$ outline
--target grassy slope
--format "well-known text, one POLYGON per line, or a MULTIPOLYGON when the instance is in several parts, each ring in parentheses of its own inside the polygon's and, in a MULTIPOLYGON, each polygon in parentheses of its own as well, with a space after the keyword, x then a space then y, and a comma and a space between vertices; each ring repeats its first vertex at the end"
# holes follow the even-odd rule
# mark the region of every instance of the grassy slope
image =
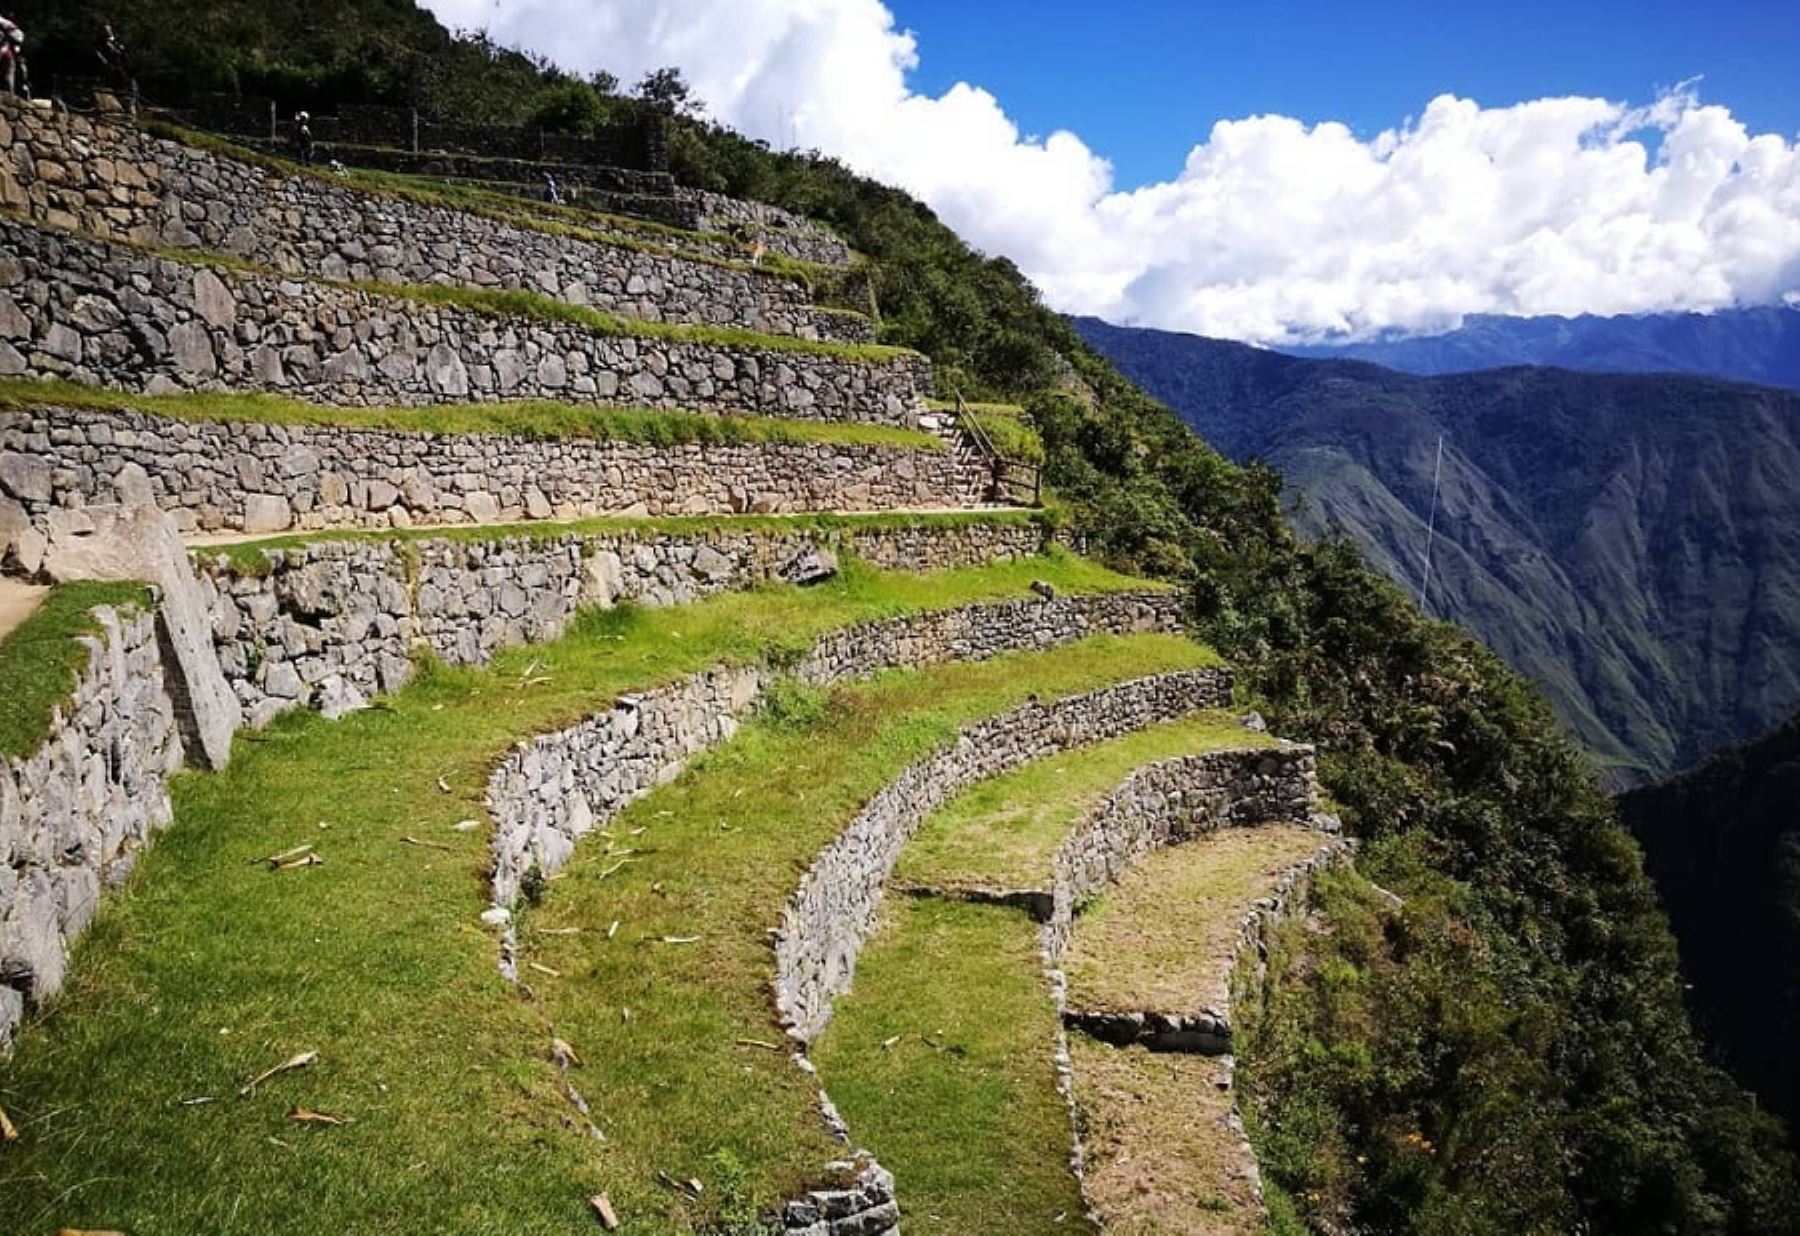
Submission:
POLYGON ((829 443, 943 451, 943 441, 932 434, 886 426, 791 420, 768 417, 719 416, 657 409, 609 408, 541 401, 383 408, 345 407, 312 403, 264 393, 212 392, 151 395, 85 386, 64 380, 0 379, 0 410, 65 407, 99 411, 126 410, 186 421, 316 426, 424 434, 468 435, 487 434, 539 439, 586 438, 667 446, 681 444, 829 443))
POLYGON ((1019 909, 938 899, 891 898, 881 930, 859 963, 856 983, 814 1052, 824 1083, 859 1144, 866 1146, 899 1178, 903 1230, 912 1233, 992 1233, 998 1236, 1091 1231, 1068 1161, 1072 1136, 1068 1110, 1057 1089, 1052 1057, 1057 1018, 1037 952, 1037 926, 1019 909))
POLYGON ((0 757, 22 758, 36 750, 48 733, 54 710, 69 698, 78 676, 88 665, 88 653, 76 637, 99 631, 91 613, 96 606, 137 607, 145 602, 144 586, 128 583, 74 583, 57 586, 44 599, 37 610, 0 642, 0 757))
POLYGON ((1273 745, 1273 738, 1246 729, 1228 714, 1205 713, 1145 729, 1107 742, 1044 758, 965 790, 929 818, 904 851, 895 875, 899 881, 939 887, 1049 888, 1053 853, 1073 825, 1135 769, 1151 762, 1225 748, 1273 745))
POLYGON ((553 885, 541 911, 525 919, 523 958, 551 1025, 593 1063, 576 1078, 603 1118, 611 1143, 603 1158, 615 1197, 628 1211, 682 1223, 693 1211, 655 1179, 656 1170, 717 1183, 716 1151, 728 1149, 744 1169, 750 1196, 766 1204, 789 1194, 843 1149, 827 1143, 813 1120, 817 1088, 775 1049, 769 1006, 770 959, 766 933, 812 858, 883 784, 954 735, 957 726, 1040 694, 1056 696, 1124 678, 1207 663, 1206 649, 1173 637, 1092 640, 1055 654, 949 666, 841 694, 823 709, 806 700, 788 716, 753 726, 669 788, 632 805, 609 830, 616 849, 594 846, 553 885), (657 939, 694 937, 692 945, 661 945, 657 939))
MULTIPOLYGON (((225 774, 183 776, 175 787, 177 819, 78 948, 70 986, 0 1074, 0 1099, 23 1133, 0 1162, 0 1227, 25 1231, 58 1224, 143 1230, 560 1231, 580 1218, 580 1189, 613 1185, 612 1164, 587 1157, 579 1137, 566 1133, 536 1012, 504 991, 494 971, 495 941, 474 921, 484 902, 485 833, 452 831, 453 821, 478 815, 488 765, 520 734, 567 723, 614 696, 718 661, 801 644, 811 633, 854 619, 1019 592, 1040 573, 1072 588, 1113 581, 1085 563, 1042 561, 923 577, 858 572, 817 590, 733 595, 652 617, 629 609, 586 617, 564 641, 503 654, 490 671, 436 671, 381 706, 336 724, 297 714, 244 741, 225 774), (249 1077, 300 1050, 319 1050, 319 1064, 242 1100, 232 1094, 249 1077), (273 873, 253 860, 304 842, 318 846, 324 865, 273 873), (355 1119, 345 1127, 299 1126, 284 1116, 295 1103, 355 1119)), ((1136 654, 1110 643, 1018 664, 972 668, 964 704, 979 709, 1022 694, 1030 680, 1086 684, 1202 655, 1196 646, 1165 639, 1136 654)))

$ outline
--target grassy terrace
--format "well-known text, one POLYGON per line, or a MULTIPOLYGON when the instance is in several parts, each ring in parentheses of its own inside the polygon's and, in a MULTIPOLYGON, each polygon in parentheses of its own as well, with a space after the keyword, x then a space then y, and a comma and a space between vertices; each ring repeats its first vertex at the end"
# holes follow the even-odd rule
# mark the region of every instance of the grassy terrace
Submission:
POLYGON ((1054 852, 1074 825, 1135 769, 1151 762, 1227 748, 1270 746, 1275 740, 1245 728, 1230 714, 1205 713, 1151 727, 1107 742, 1045 758, 965 790, 929 819, 904 851, 896 872, 897 881, 949 889, 1049 889, 1054 852))
POLYGON ((1057 1017, 1037 952, 1037 927, 1020 909, 945 899, 890 898, 885 922, 859 962, 855 989, 839 1001, 837 1014, 814 1053, 824 1082, 859 1145, 867 1146, 898 1178, 904 1230, 909 1233, 990 1233, 1000 1236, 1091 1231, 1068 1160, 1072 1137, 1068 1110, 1057 1089, 1052 1060, 1057 1017))
POLYGON ((0 378, 0 410, 23 410, 51 406, 100 411, 130 411, 194 422, 259 423, 427 434, 515 436, 530 439, 587 438, 668 446, 686 443, 727 444, 824 443, 943 451, 945 443, 934 434, 882 425, 703 414, 655 409, 614 408, 541 401, 383 408, 337 407, 262 393, 202 392, 149 395, 81 385, 62 380, 0 378))
POLYGON ((1078 917, 1063 967, 1068 980, 1068 1004, 1071 1009, 1122 1012, 1147 1011, 1190 1013, 1227 1007, 1227 985, 1241 918, 1256 900, 1268 894, 1280 874, 1317 852, 1329 838, 1299 823, 1216 830, 1188 843, 1157 850, 1135 866, 1078 917), (1179 916, 1163 912, 1170 904, 1185 907, 1179 916))
MULTIPOLYGON (((147 132, 288 178, 302 177, 425 206, 454 209, 502 223, 561 236, 697 261, 739 271, 753 270, 746 247, 724 234, 691 232, 657 222, 531 200, 454 181, 355 168, 338 175, 320 167, 304 165, 164 121, 152 120, 142 125, 147 132), (744 250, 745 260, 724 259, 707 250, 744 250)), ((776 264, 766 259, 761 268, 767 273, 805 281, 805 264, 786 262, 776 264)))
POLYGON ((905 356, 922 355, 911 349, 885 345, 806 340, 795 336, 766 334, 737 327, 655 322, 612 314, 531 291, 335 280, 316 275, 281 271, 236 257, 201 249, 186 249, 114 239, 100 241, 85 232, 73 231, 26 217, 6 207, 0 213, 40 230, 62 232, 186 265, 350 289, 370 295, 459 308, 496 318, 524 318, 575 325, 599 335, 660 340, 673 343, 761 350, 771 352, 824 356, 850 363, 877 364, 905 356))
MULTIPOLYGON (((1079 1190, 1067 1166, 1071 1131, 1051 1062, 1057 1020, 1038 956, 1038 928, 1021 909, 929 897, 892 899, 882 928, 860 961, 855 989, 839 1003, 836 1017, 815 1051, 823 1079, 858 1140, 898 1174, 907 1231, 1025 1233, 1087 1230, 1079 1190)), ((897 877, 941 887, 1048 888, 1052 854, 1071 827, 1135 768, 1157 759, 1267 741, 1224 714, 1202 714, 1040 760, 964 790, 930 817, 903 854, 897 877)))
POLYGON ((953 736, 961 725, 1039 696, 1059 696, 1142 675, 1210 663, 1209 651, 1177 637, 1094 639, 1059 651, 942 667, 840 692, 827 701, 802 696, 696 765, 689 776, 629 807, 610 827, 612 850, 593 846, 554 882, 541 910, 524 916, 522 959, 549 1023, 591 1061, 578 1081, 603 1117, 611 1141, 604 1157, 616 1200, 673 1228, 710 1216, 657 1183, 658 1170, 719 1184, 722 1148, 742 1170, 745 1195, 766 1202, 792 1192, 843 1150, 827 1140, 816 1117, 816 1086, 785 1059, 770 1014, 768 930, 808 862, 882 785, 953 736))
MULTIPOLYGON (((987 524, 1001 525, 1054 524, 1055 513, 1029 509, 999 509, 961 512, 843 514, 632 517, 601 516, 566 522, 543 521, 492 525, 451 525, 402 529, 336 529, 283 534, 261 539, 195 547, 195 551, 209 558, 224 556, 242 571, 267 568, 269 552, 333 542, 375 542, 436 540, 480 543, 515 539, 539 543, 571 536, 622 534, 693 536, 738 531, 773 536, 812 532, 824 534, 883 529, 964 527, 987 524)), ((1134 588, 1157 589, 1167 586, 1149 581, 1132 581, 1134 588)), ((1066 551, 1051 547, 1044 552, 1049 557, 1066 557, 1066 551)))
POLYGON ((542 1004, 523 1001, 496 977, 494 938, 475 921, 485 902, 486 832, 452 827, 479 816, 488 768, 521 735, 566 725, 616 697, 719 662, 760 658, 848 622, 1022 593, 1035 576, 1076 592, 1132 582, 1076 560, 1048 559, 920 577, 856 571, 811 591, 777 588, 654 613, 627 608, 586 616, 563 641, 505 653, 487 671, 430 669, 409 689, 337 724, 297 713, 242 741, 227 772, 178 778, 175 819, 79 947, 65 993, 0 1071, 0 1100, 22 1135, 0 1155, 0 1230, 560 1232, 585 1229, 584 1195, 608 1189, 635 1231, 679 1229, 684 1204, 654 1181, 655 1168, 705 1180, 707 1205, 717 1206, 734 1178, 760 1199, 795 1183, 824 1146, 809 1118, 810 1097, 781 1054, 734 1045, 735 1037, 773 1038, 764 936, 799 869, 873 785, 960 720, 1008 706, 1030 691, 1057 693, 1206 659, 1199 646, 1169 637, 1097 641, 1059 652, 938 670, 849 691, 812 717, 753 726, 727 751, 635 813, 640 861, 603 881, 595 843, 524 925, 527 960, 562 970, 558 979, 526 966, 542 1004), (612 1140, 601 1146, 580 1136, 547 1057, 551 1023, 588 1061, 574 1076, 612 1140), (301 844, 315 845, 322 865, 275 871, 258 860, 301 844), (317 1062, 237 1096, 249 1078, 306 1050, 317 1062), (641 943, 679 924, 703 941, 689 947, 641 943), (296 1108, 345 1118, 343 1126, 297 1121, 296 1108), (541 935, 564 925, 589 927, 586 936, 541 935), (732 768, 756 771, 726 790, 732 768), (822 761, 829 740, 849 754, 822 761))
POLYGON ((127 583, 72 583, 53 588, 36 611, 0 641, 0 757, 22 758, 34 752, 47 737, 54 709, 70 697, 77 678, 87 665, 88 652, 76 637, 99 632, 91 612, 96 606, 138 607, 147 599, 143 586, 127 583))

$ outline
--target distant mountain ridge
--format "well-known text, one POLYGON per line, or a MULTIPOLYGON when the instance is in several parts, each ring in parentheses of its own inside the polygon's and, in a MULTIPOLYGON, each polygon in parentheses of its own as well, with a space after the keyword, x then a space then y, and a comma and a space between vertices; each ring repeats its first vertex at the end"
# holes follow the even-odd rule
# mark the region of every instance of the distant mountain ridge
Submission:
POLYGON ((1281 347, 1283 354, 1309 359, 1363 360, 1412 374, 1435 375, 1523 365, 1543 365, 1585 372, 1692 374, 1800 390, 1800 307, 1765 306, 1700 313, 1561 317, 1470 316, 1459 329, 1447 333, 1334 345, 1281 347))
POLYGON ((1565 721, 1625 786, 1662 776, 1774 726, 1800 703, 1800 393, 1680 376, 1594 375, 1534 367, 1421 378, 1359 362, 1297 359, 1249 346, 1080 319, 1078 331, 1133 379, 1170 404, 1207 439, 1236 458, 1266 457, 1289 477, 1298 525, 1316 535, 1340 529, 1360 544, 1376 567, 1411 589, 1419 587, 1437 442, 1444 438, 1444 463, 1429 609, 1465 624, 1516 667, 1540 682, 1565 721))

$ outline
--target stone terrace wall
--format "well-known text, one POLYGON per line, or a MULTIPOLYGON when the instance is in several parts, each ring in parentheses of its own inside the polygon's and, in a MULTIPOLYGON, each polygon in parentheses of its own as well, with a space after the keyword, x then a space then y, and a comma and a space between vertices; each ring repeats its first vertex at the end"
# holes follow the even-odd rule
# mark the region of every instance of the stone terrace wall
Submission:
POLYGON ((564 300, 650 321, 734 325, 766 333, 864 342, 873 334, 867 320, 813 312, 805 285, 767 272, 547 232, 462 211, 361 191, 313 176, 280 174, 175 141, 148 136, 131 125, 22 107, 6 97, 0 104, 0 160, 0 201, 20 205, 31 219, 105 238, 230 254, 266 267, 340 280, 531 289, 564 300))
POLYGON ((1042 757, 1231 702, 1232 681, 1228 671, 1214 669, 1160 675, 1049 702, 1032 701, 1019 709, 965 728, 952 745, 915 764, 877 794, 807 871, 785 910, 776 939, 775 1002, 792 1036, 810 1043, 828 1024, 834 999, 849 988, 861 946, 873 930, 884 887, 906 841, 931 813, 964 787, 1042 757))
POLYGON ((691 514, 865 512, 978 506, 984 498, 989 476, 974 458, 950 449, 813 442, 654 445, 601 439, 437 434, 230 422, 194 422, 139 413, 46 407, 0 414, 0 497, 11 497, 38 523, 53 509, 107 501, 117 471, 135 463, 149 476, 158 503, 187 530, 248 532, 575 518, 610 513, 661 515, 691 514))
MULTIPOLYGON (((620 531, 573 534, 542 540, 521 536, 474 541, 422 537, 404 541, 329 541, 268 553, 263 568, 246 569, 219 555, 195 555, 222 668, 252 725, 260 726, 292 707, 309 706, 337 716, 411 680, 411 649, 422 644, 449 664, 484 664, 499 648, 558 637, 581 607, 627 602, 662 607, 794 575, 796 566, 823 553, 847 552, 877 567, 931 571, 1028 557, 1043 549, 1048 532, 1035 523, 853 528, 811 531, 713 529, 691 532, 620 531)), ((1046 613, 1100 614, 1107 629, 1125 630, 1154 607, 1168 608, 1167 624, 1177 620, 1170 602, 1128 594, 1046 613)), ((1028 631, 1042 626, 1018 614, 1028 631)))
POLYGON ((139 848, 172 817, 166 779, 181 763, 182 750, 173 704, 164 688, 154 615, 148 611, 123 614, 105 606, 96 611, 102 634, 84 638, 90 658, 67 705, 57 712, 49 739, 30 757, 0 761, 0 1050, 6 1049, 26 1008, 38 1005, 62 987, 70 942, 91 919, 103 888, 117 885, 132 867, 139 848))
POLYGON ((913 426, 921 400, 931 394, 931 369, 925 357, 907 353, 855 360, 823 352, 601 334, 577 324, 519 316, 498 316, 327 283, 178 262, 149 252, 0 219, 0 376, 68 377, 85 383, 151 391, 216 389, 263 390, 327 403, 406 406, 527 399, 913 426))
POLYGON ((677 196, 695 207, 701 227, 709 231, 730 234, 744 230, 761 239, 770 250, 795 259, 833 266, 845 266, 851 261, 851 250, 842 238, 814 220, 762 203, 744 201, 696 189, 677 189, 677 196))
POLYGON ((1311 746, 1289 744, 1279 747, 1220 751, 1156 762, 1132 773, 1071 831, 1058 850, 1053 861, 1053 910, 1045 935, 1046 954, 1053 963, 1065 949, 1077 905, 1119 879, 1134 862, 1156 848, 1187 840, 1213 829, 1311 819, 1317 807, 1316 756, 1311 746))
MULTIPOLYGON (((559 868, 588 829, 678 774, 692 755, 730 737, 758 697, 772 672, 756 668, 719 667, 659 690, 628 697, 574 727, 521 743, 496 769, 488 784, 488 808, 495 822, 493 896, 499 906, 513 902, 525 871, 534 865, 547 876, 559 868)), ((1102 595, 1035 602, 1043 617, 1037 621, 1014 602, 969 605, 941 613, 865 623, 827 636, 803 662, 799 676, 813 684, 850 679, 893 666, 915 667, 1073 641, 1106 630, 1143 630, 1147 609, 1120 595, 1102 595), (916 623, 924 638, 905 634, 916 623)), ((1230 679, 1223 671, 1207 671, 1194 695, 1230 697, 1230 679)), ((1178 627, 1179 609, 1147 603, 1169 630, 1178 627)), ((789 931, 802 950, 817 933, 789 931)), ((1063 728, 1052 722, 1042 735, 1051 741, 1063 728)))

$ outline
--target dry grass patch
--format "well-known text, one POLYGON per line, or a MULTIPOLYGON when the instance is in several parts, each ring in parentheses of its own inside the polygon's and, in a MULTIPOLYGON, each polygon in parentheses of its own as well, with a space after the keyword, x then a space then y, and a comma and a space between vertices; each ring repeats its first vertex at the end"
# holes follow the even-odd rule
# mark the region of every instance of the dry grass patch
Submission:
POLYGON ((1105 742, 1053 755, 964 790, 927 820, 903 853, 895 878, 900 882, 949 889, 1049 889, 1053 854, 1069 831, 1134 770, 1152 762, 1229 748, 1274 746, 1272 737, 1246 729, 1229 713, 1209 712, 1154 726, 1105 742))
POLYGON ((1078 917, 1063 965, 1069 983, 1068 1004, 1071 1009, 1125 1013, 1147 1011, 1182 1014, 1229 1008, 1229 978, 1241 919, 1255 901, 1269 893, 1281 874, 1319 851, 1331 839, 1314 829, 1296 824, 1273 824, 1247 828, 1226 828, 1151 853, 1078 917))
POLYGON ((1187 1054, 1157 1054, 1140 1047, 1112 1048, 1078 1033, 1069 1036, 1077 1104, 1086 1159, 1085 1194, 1108 1236, 1251 1236, 1264 1230, 1254 1186, 1255 1161, 1229 1122, 1234 1105, 1223 1058, 1187 1054))

